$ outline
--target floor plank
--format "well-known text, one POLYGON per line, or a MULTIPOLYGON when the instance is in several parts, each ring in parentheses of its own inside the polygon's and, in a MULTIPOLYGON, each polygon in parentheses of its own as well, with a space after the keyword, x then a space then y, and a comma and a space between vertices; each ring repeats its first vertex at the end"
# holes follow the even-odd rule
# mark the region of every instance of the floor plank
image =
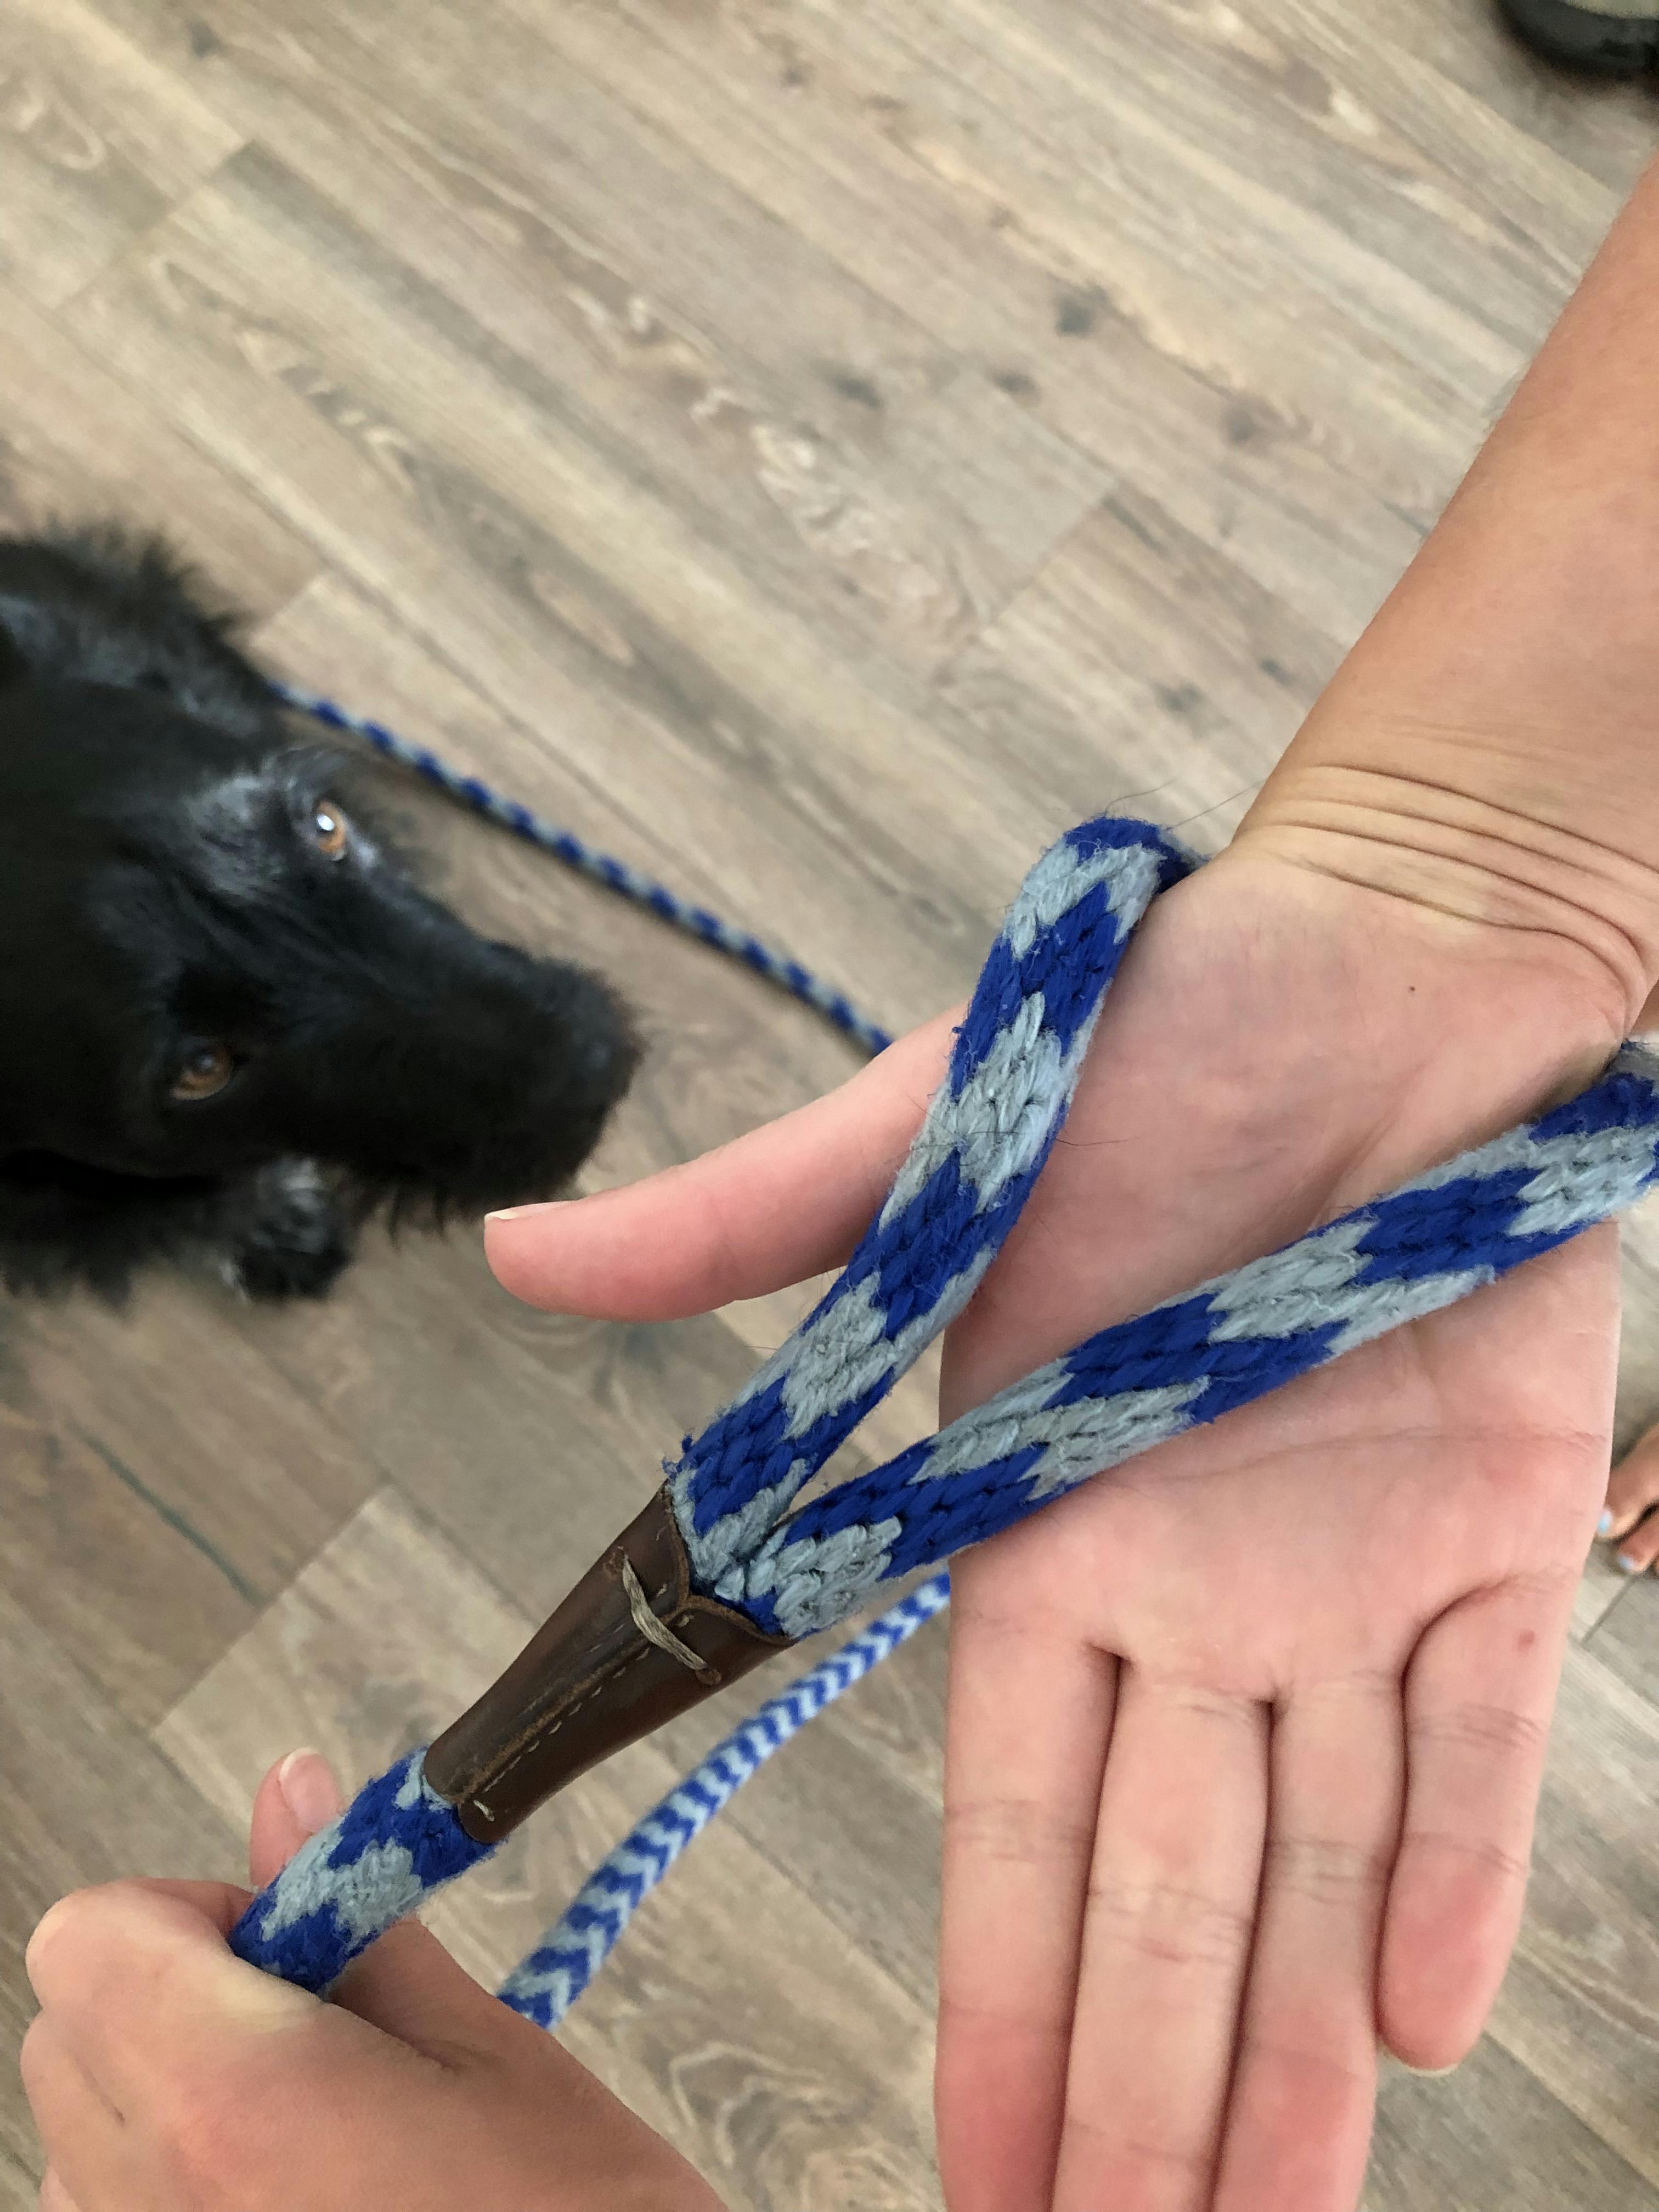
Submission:
MULTIPOLYGON (((0 524, 118 509, 167 526, 252 617, 270 665, 367 708, 817 966, 896 1028, 962 992, 1029 857, 1079 814, 1130 799, 1212 850, 1437 512, 1659 131, 1650 96, 1554 78, 1504 40, 1492 9, 1440 0, 924 0, 900 13, 842 0, 493 0, 463 14, 434 0, 14 0, 0 46, 0 524)), ((267 1316, 182 1283, 154 1286, 123 1319, 76 1304, 0 1319, 1 1947, 9 1962, 58 1888, 118 1870, 236 1866, 249 1793, 266 1761, 310 1735, 358 1775, 449 1717, 645 1495, 662 1457, 789 1328, 806 1288, 659 1330, 540 1317, 509 1304, 466 1233, 371 1249, 328 1307, 267 1316)), ((776 1759, 665 1885, 572 2023, 570 2039, 746 2208, 932 2205, 927 2090, 945 1633, 936 1625, 776 1759)), ((1656 2211, 1657 1601, 1596 1556, 1581 1589, 1525 1932, 1491 2036, 1447 2081, 1389 2075, 1367 2201, 1374 2212, 1656 2211)), ((648 1055, 585 1188, 678 1161, 844 1080, 858 1057, 799 1008, 532 854, 390 781, 379 789, 479 925, 602 967, 636 1004, 648 1055)), ((757 1679, 589 1779, 438 1914, 469 1966, 497 1974, 629 1821, 767 1686, 757 1679)), ((1659 1245, 1645 1213, 1628 1230, 1620 1438, 1659 1413, 1659 1245)), ((31 2136, 15 2083, 0 2088, 0 2203, 32 2197, 31 2136)), ((872 1423, 860 1449, 886 1454, 931 1423, 929 1367, 872 1423)), ((15 1970, 0 1981, 0 2032, 14 2039, 27 2008, 15 1970)))
POLYGON ((164 532, 185 556, 197 562, 222 599, 255 621, 276 612, 318 572, 319 556, 252 495, 210 463, 190 441, 14 289, 0 283, 0 377, 6 399, 0 422, 0 522, 8 531, 29 532, 59 520, 120 519, 164 532))
MULTIPOLYGON (((872 10, 835 29, 828 55, 804 51, 816 20, 803 10, 779 52, 757 10, 641 5, 622 15, 596 6, 562 10, 550 30, 565 54, 677 131, 703 159, 823 245, 857 280, 908 311, 1080 447, 1164 506, 1199 538, 1232 554, 1256 580, 1346 641, 1369 616, 1453 483, 1462 461, 1444 448, 1439 466, 1401 474, 1398 444, 1383 487, 1356 482, 1338 465, 1302 411, 1275 392, 1290 355, 1281 338, 1297 319, 1276 307, 1230 325, 1196 286, 1182 313, 1203 331, 1202 346, 1159 316, 1159 298, 1134 295, 1124 261, 1151 282, 1172 261, 1170 210, 1181 208, 1182 231, 1202 230, 1173 180, 1152 210, 1134 185, 1109 117, 1077 119, 1085 155, 1051 155, 1048 111, 1028 94, 1006 107, 908 47, 872 10), (1247 347, 1251 329, 1279 342, 1267 380, 1242 356, 1215 363, 1206 347, 1247 347), (1114 181, 1132 195, 1128 208, 1104 204, 1114 181)), ((1264 248, 1262 225, 1230 249, 1235 268, 1249 270, 1264 248)), ((1334 400, 1330 441, 1340 448, 1355 410, 1334 400)), ((1080 95, 1047 86, 1075 118, 1080 95)), ((963 39, 935 17, 927 38, 963 39)), ((1401 445, 1424 434, 1414 416, 1401 445)))
POLYGON ((371 11, 294 10, 289 33, 275 49, 250 6, 217 0, 210 15, 220 43, 209 76, 216 100, 395 255, 544 375, 596 445, 626 440, 637 470, 652 474, 777 596, 925 671, 978 628, 1104 489, 1107 476, 884 301, 851 284, 795 231, 716 177, 677 142, 578 76, 565 73, 556 116, 535 92, 541 53, 533 36, 483 66, 465 21, 443 8, 375 22, 371 11))
MULTIPOLYGON (((1489 13, 1416 5, 1355 13, 1296 1, 1211 10, 1188 18, 1188 36, 1174 40, 1155 10, 1113 18, 1043 1, 1019 10, 1043 56, 1086 56, 1077 75, 1091 86, 1105 79, 1226 174, 1248 173, 1279 204, 1307 210, 1386 266, 1407 272, 1429 295, 1530 353, 1597 245, 1644 154, 1630 148, 1622 170, 1601 181, 1424 54, 1425 18, 1462 17, 1470 45, 1480 37, 1489 56, 1501 46, 1489 13)), ((968 13, 1000 26, 1010 11, 998 0, 968 13)))
MULTIPOLYGON (((1511 124, 1539 147, 1547 149, 1622 197, 1653 151, 1654 120, 1650 91, 1644 83, 1606 82, 1557 70, 1507 35, 1495 9, 1445 6, 1437 0, 1377 0, 1367 19, 1392 47, 1419 57, 1424 66, 1511 124)), ((1322 5, 1321 0, 1251 0, 1250 16, 1259 24, 1293 23, 1297 35, 1328 35, 1327 25, 1341 25, 1347 11, 1322 5)))
POLYGON ((167 70, 81 0, 9 0, 0 66, 0 199, 7 216, 0 232, 0 273, 43 306, 60 306, 236 148, 240 136, 167 70))
POLYGON ((38 2203, 38 2182, 35 2174, 0 2149, 0 2205, 7 2212, 34 2212, 38 2203))
POLYGON ((1126 487, 1108 499, 941 678, 941 694, 981 735, 1006 772, 1032 782, 1063 816, 1118 806, 1165 823, 1201 851, 1224 844, 1340 656, 1338 648, 1142 495, 1126 487))
POLYGON ((1577 2212, 1654 2212, 1659 2196, 1589 2130, 1577 2121, 1498 2045, 1488 2039, 1449 2082, 1415 2079, 1400 2071, 1386 2084, 1382 2095, 1364 2212, 1419 2212, 1430 2205, 1455 2212, 1551 2212, 1569 2204, 1577 2212))
POLYGON ((697 824, 729 808, 732 851, 745 854, 749 884, 732 878, 727 910, 790 917, 798 949, 809 962, 830 954, 878 973, 893 911, 933 926, 914 933, 917 953, 935 950, 927 1005, 943 1001, 1029 852, 1059 828, 920 719, 881 698, 810 628, 765 598, 653 488, 580 435, 528 365, 505 358, 462 311, 428 290, 289 171, 250 148, 70 311, 72 328, 129 374, 162 392, 196 438, 452 665, 474 672, 496 704, 545 731, 556 755, 566 744, 558 694, 591 684, 624 695, 648 744, 611 755, 614 789, 658 816, 697 824), (802 824, 811 823, 815 866, 802 875, 802 824), (931 794, 949 787, 948 812, 931 794))
POLYGON ((7 1332, 0 1381, 0 1511, 8 1535, 0 1553, 0 1582, 38 1613, 118 1707, 141 1725, 154 1720, 254 1617, 375 1484, 377 1471, 331 1424, 310 1410, 257 1346, 237 1334, 234 1302, 216 1284, 149 1284, 124 1314, 85 1299, 39 1310, 7 1332))

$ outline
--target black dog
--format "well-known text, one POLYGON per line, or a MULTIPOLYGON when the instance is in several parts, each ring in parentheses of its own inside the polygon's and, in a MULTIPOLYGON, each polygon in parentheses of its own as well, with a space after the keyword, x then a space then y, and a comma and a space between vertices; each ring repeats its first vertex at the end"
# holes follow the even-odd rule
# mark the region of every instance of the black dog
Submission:
POLYGON ((264 679, 233 642, 233 623, 199 605, 187 574, 161 545, 106 530, 0 542, 0 1280, 15 1291, 44 1291, 81 1282, 117 1297, 143 1264, 205 1258, 256 1298, 324 1293, 350 1257, 359 1224, 375 1210, 433 1221, 555 1191, 580 1164, 633 1073, 635 1048, 619 1002, 588 973, 482 939, 416 886, 383 836, 337 802, 339 760, 295 744, 264 679))

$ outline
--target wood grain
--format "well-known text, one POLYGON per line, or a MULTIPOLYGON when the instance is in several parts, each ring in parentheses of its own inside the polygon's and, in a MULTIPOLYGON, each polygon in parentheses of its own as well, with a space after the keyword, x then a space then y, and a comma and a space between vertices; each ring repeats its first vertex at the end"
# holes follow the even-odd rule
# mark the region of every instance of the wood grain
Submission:
POLYGON ((1202 851, 1224 843, 1339 658, 1338 648, 1145 496, 1126 486, 1109 497, 942 678, 941 690, 1010 775, 1029 781, 1074 817, 1109 803, 1164 822, 1202 851), (1102 769, 1109 760, 1114 782, 1103 790, 1102 769))
POLYGON ((157 1717, 283 1585, 374 1484, 375 1468, 291 1391, 263 1352, 238 1334, 232 1301, 210 1283, 149 1285, 126 1313, 118 1316, 87 1299, 36 1310, 9 1331, 0 1381, 0 1512, 8 1536, 0 1551, 0 1580, 67 1644, 118 1708, 142 1725, 157 1717))
POLYGON ((9 0, 0 54, 0 271, 43 306, 59 306, 234 149, 239 136, 167 70, 80 0, 9 0))
MULTIPOLYGON (((1127 161, 1111 115, 1066 85, 1063 56, 1037 95, 1013 83, 978 94, 969 33, 936 10, 925 44, 969 57, 954 70, 905 46, 872 10, 839 26, 825 54, 804 10, 780 38, 758 9, 641 6, 622 15, 595 6, 561 11, 555 31, 561 50, 672 126, 703 159, 836 252, 853 276, 906 310, 1043 419, 1345 639, 1368 616, 1455 480, 1460 459, 1401 474, 1398 444, 1383 490, 1352 481, 1282 386, 1292 349, 1278 348, 1271 379, 1254 375, 1241 352, 1218 363, 1208 348, 1248 346, 1247 331, 1295 328, 1288 313, 1231 320, 1202 307, 1208 287, 1194 283, 1181 312, 1203 325, 1199 343, 1163 313, 1188 246, 1248 270, 1267 246, 1269 222, 1250 224, 1248 248, 1224 246, 1236 220, 1212 190, 1205 209, 1221 226, 1211 242, 1162 142, 1127 161), (1072 124, 1070 156, 1061 144, 1060 116, 1072 124)), ((1338 453, 1364 421, 1346 400, 1328 409, 1338 453)))
POLYGON ((380 18, 318 8, 295 19, 278 46, 252 9, 218 1, 213 85, 226 106, 392 252, 467 309, 494 338, 551 381, 595 442, 619 441, 774 592, 923 672, 979 626, 1104 487, 1106 476, 878 298, 847 285, 822 252, 598 86, 564 71, 556 113, 538 95, 539 42, 526 33, 506 67, 481 67, 464 21, 442 7, 380 18))
MULTIPOLYGON (((337 692, 813 963, 894 1028, 926 1018, 963 992, 1030 855, 1079 814, 1127 799, 1212 849, 1422 538, 1659 134, 1649 95, 1558 79, 1505 40, 1492 9, 1443 1, 924 0, 897 12, 847 0, 14 0, 0 19, 0 524, 117 510, 167 527, 246 610, 272 668, 337 692)), ((184 1282, 151 1285, 124 1317, 79 1304, 0 1315, 0 2034, 15 2043, 28 2005, 15 1963, 34 1917, 63 1887, 126 1870, 236 1872, 248 1799, 265 1763, 309 1737, 357 1778, 450 1717, 635 1507, 676 1443, 790 1328, 810 1285, 657 1329, 535 1316, 504 1298, 466 1233, 371 1248, 326 1308, 262 1316, 184 1282)), ((801 2212, 936 2204, 927 2099, 946 1632, 935 1625, 768 1767, 654 1898, 569 2027, 571 2045, 688 2149, 734 2206, 801 2212)), ((1490 2036, 1449 2080, 1388 2079, 1366 2202, 1371 2212, 1658 2212, 1659 1964, 1651 1812, 1659 1788, 1659 1598, 1595 1557, 1580 1590, 1524 1935, 1490 2036)), ((584 1188, 666 1167, 845 1080, 858 1058, 803 1010, 546 861, 384 775, 374 790, 478 925, 602 968, 636 1006, 647 1057, 584 1188)), ((498 1975, 639 1811, 769 1686, 757 1678, 589 1778, 436 1916, 473 1972, 498 1975)), ((1629 1224, 1620 1438, 1659 1414, 1659 1214, 1629 1224)), ((0 2087, 0 2204, 33 2203, 35 2149, 12 2077, 0 2087)), ((933 1421, 928 1366, 871 1424, 854 1454, 892 1451, 933 1421)))
POLYGON ((0 284, 0 380, 6 398, 0 421, 0 523, 9 531, 27 532, 64 518, 83 520, 114 516, 164 531, 186 556, 198 563, 221 598, 255 621, 288 602, 317 571, 319 557, 252 492, 230 483, 190 441, 10 286, 0 284))
POLYGON ((87 343, 161 389, 225 467, 257 473, 263 496, 453 665, 475 672, 497 704, 545 733, 556 757, 571 743, 563 699, 580 689, 620 691, 647 742, 608 755, 617 799, 687 824, 719 820, 744 860, 726 902, 740 916, 787 915, 801 957, 883 966, 881 913, 899 915, 932 1010, 964 972, 1025 851, 1057 827, 921 720, 881 698, 810 628, 768 599, 660 494, 568 423, 540 373, 501 355, 469 316, 420 283, 274 159, 251 147, 147 240, 140 256, 81 296, 70 319, 87 343), (948 783, 955 796, 943 818, 927 794, 948 783), (799 839, 811 829, 815 866, 803 876, 799 839))
POLYGON ((1396 2073, 1382 2092, 1364 2212, 1419 2212, 1429 2205, 1455 2212, 1550 2212, 1569 2204, 1577 2212, 1652 2212, 1659 2196, 1501 2047, 1489 2038, 1449 2081, 1433 2081, 1396 2073))

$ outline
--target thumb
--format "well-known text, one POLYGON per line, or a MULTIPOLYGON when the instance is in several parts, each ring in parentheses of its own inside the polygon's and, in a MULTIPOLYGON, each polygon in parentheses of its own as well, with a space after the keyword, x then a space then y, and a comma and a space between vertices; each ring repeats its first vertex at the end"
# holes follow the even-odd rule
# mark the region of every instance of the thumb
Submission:
MULTIPOLYGON (((435 2057, 457 2047, 495 2050, 526 2030, 539 2043, 539 2033, 483 1990, 419 1922, 410 1919, 392 1929, 347 1971, 331 1993, 332 2002, 391 2036, 435 2057)), ((256 1794, 250 1832, 250 1872, 257 1887, 270 1881, 309 1836, 330 1823, 344 1808, 344 1795, 325 1757, 307 1746, 291 1753, 268 1771, 256 1794)))
POLYGON ((307 1746, 291 1753, 268 1771, 257 1790, 251 1821, 249 1854, 250 1876, 256 1890, 265 1887, 310 1836, 325 1826, 344 1809, 344 1795, 326 1759, 317 1750, 307 1746))

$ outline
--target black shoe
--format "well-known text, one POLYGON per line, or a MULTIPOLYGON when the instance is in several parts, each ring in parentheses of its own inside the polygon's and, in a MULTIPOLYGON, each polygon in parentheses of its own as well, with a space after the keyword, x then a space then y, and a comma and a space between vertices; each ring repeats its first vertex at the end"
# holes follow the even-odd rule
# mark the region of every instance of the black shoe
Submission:
POLYGON ((1659 14, 1651 0, 1498 0, 1503 14, 1522 40, 1549 59, 1571 67, 1617 76, 1630 76, 1659 65, 1659 14))

